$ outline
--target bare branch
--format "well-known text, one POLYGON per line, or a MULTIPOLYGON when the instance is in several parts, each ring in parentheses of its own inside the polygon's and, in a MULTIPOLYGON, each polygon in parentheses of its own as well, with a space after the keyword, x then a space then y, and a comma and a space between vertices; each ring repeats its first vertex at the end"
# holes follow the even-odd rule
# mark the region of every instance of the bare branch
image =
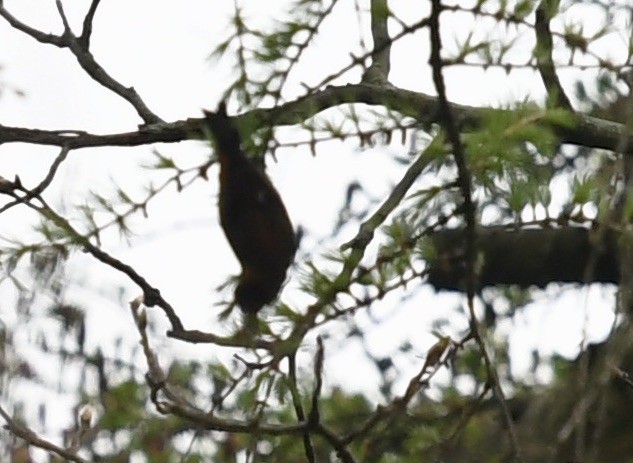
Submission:
POLYGON ((30 36, 41 43, 50 44, 60 47, 66 46, 66 42, 62 37, 51 34, 46 34, 23 23, 8 12, 4 6, 0 2, 0 16, 4 18, 12 27, 30 36))
POLYGON ((13 27, 42 43, 54 45, 60 48, 68 48, 75 56, 81 67, 90 77, 103 86, 123 98, 131 104, 146 124, 153 124, 162 122, 162 120, 148 108, 133 87, 125 87, 109 75, 96 61, 88 49, 91 26, 98 2, 93 2, 84 21, 84 30, 81 37, 74 36, 65 14, 60 0, 56 0, 56 5, 64 26, 64 32, 62 36, 58 36, 51 34, 46 34, 23 23, 10 14, 4 7, 0 4, 0 15, 13 27))
POLYGON ((91 5, 84 19, 82 31, 81 35, 78 39, 83 49, 90 49, 90 42, 94 17, 96 13, 97 8, 101 0, 92 0, 91 5))
POLYGON ((474 306, 477 274, 475 269, 476 249, 476 229, 475 206, 472 197, 472 181, 459 131, 447 99, 445 85, 442 73, 440 25, 439 17, 442 10, 441 0, 432 0, 430 23, 431 54, 430 61, 432 68, 434 83, 438 94, 440 122, 447 134, 453 149, 453 154, 457 168, 459 185, 463 199, 463 212, 466 224, 465 236, 466 293, 471 322, 471 331, 478 345, 486 367, 488 378, 503 414, 515 459, 522 462, 521 451, 512 419, 505 401, 505 396, 494 365, 491 360, 481 333, 474 306))
POLYGON ((125 87, 109 75, 95 60, 93 56, 88 50, 83 48, 74 36, 69 38, 69 47, 86 73, 98 83, 120 96, 131 104, 143 120, 145 124, 163 123, 162 119, 152 112, 147 106, 133 87, 125 87))
MULTIPOLYGON (((270 125, 281 126, 298 124, 326 109, 342 104, 357 103, 386 106, 416 120, 424 125, 437 122, 439 103, 437 98, 426 94, 388 86, 357 84, 358 85, 333 86, 271 109, 255 109, 236 117, 238 126, 248 121, 252 130, 270 125)), ((193 139, 206 139, 204 132, 205 118, 191 118, 183 121, 155 124, 141 127, 138 131, 103 135, 91 134, 81 131, 28 129, 0 125, 0 143, 20 142, 44 145, 67 146, 71 149, 108 146, 136 146, 157 143, 170 143, 193 139)), ((553 121, 541 122, 554 131, 562 143, 566 143, 615 151, 622 143, 623 124, 613 122, 581 114, 575 114, 575 124, 571 126, 553 121)), ((511 110, 453 104, 449 105, 459 127, 479 127, 490 115, 490 111, 511 114, 511 110)), ((626 145, 628 154, 633 146, 633 135, 628 135, 626 145)))
POLYGON ((388 216, 400 203, 408 191, 415 181, 428 165, 432 162, 433 158, 427 150, 424 150, 418 157, 409 167, 401 179, 378 209, 378 210, 362 223, 356 236, 351 240, 343 245, 340 249, 346 249, 361 246, 367 246, 373 238, 376 229, 385 221, 388 216))
MULTIPOLYGON (((296 353, 293 353, 288 356, 289 372, 289 386, 296 415, 299 421, 305 422, 306 418, 298 389, 296 373, 296 353)), ((306 430, 303 436, 303 440, 306 457, 309 463, 315 463, 316 459, 315 460, 314 448, 310 436, 309 430, 306 430)))
POLYGON ((308 423, 316 423, 320 422, 319 402, 322 386, 322 379, 324 360, 324 347, 322 338, 318 335, 317 340, 317 351, 314 363, 314 369, 315 383, 312 398, 312 403, 308 423))
POLYGON ((71 149, 64 146, 53 162, 46 176, 35 188, 31 190, 23 197, 8 203, 0 208, 0 214, 13 207, 19 204, 29 200, 41 194, 50 184, 53 180, 58 169, 61 164, 66 158, 71 149))
POLYGON ((50 184, 53 180, 58 169, 63 161, 66 159, 70 149, 64 146, 51 165, 47 174, 43 180, 33 189, 31 191, 28 195, 36 196, 41 194, 50 184))
POLYGON ((54 444, 47 440, 40 438, 35 432, 30 429, 25 427, 12 418, 4 408, 0 404, 0 415, 4 419, 9 430, 16 436, 23 439, 31 445, 52 453, 56 454, 65 459, 77 463, 89 463, 89 461, 79 456, 74 452, 68 450, 54 444))
POLYGON ((83 247, 84 250, 103 263, 125 274, 140 287, 144 295, 144 302, 148 307, 157 306, 163 310, 171 323, 174 331, 182 332, 184 329, 182 323, 173 308, 161 295, 159 290, 151 285, 133 268, 107 253, 92 243, 72 226, 69 221, 53 210, 40 195, 33 195, 42 206, 38 206, 29 201, 31 192, 23 187, 19 182, 5 182, 4 188, 0 189, 0 193, 8 194, 18 201, 41 214, 70 235, 71 240, 73 244, 83 247), (15 191, 19 191, 26 196, 19 196, 15 191))

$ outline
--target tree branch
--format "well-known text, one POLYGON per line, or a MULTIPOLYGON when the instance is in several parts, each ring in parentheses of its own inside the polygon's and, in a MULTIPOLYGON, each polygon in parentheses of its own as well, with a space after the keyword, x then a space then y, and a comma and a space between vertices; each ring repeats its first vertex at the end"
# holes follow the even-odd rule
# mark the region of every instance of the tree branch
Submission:
POLYGON ((535 55, 538 69, 546 89, 551 104, 573 111, 573 107, 564 90, 556 73, 555 65, 552 57, 553 49, 553 41, 549 23, 554 14, 558 3, 551 0, 541 0, 535 12, 535 27, 536 42, 535 55))
MULTIPOLYGON (((52 163, 46 176, 36 187, 29 191, 25 196, 10 202, 1 207, 0 208, 0 214, 15 206, 31 199, 41 194, 50 184, 53 180, 58 169, 61 164, 66 158, 70 151, 67 147, 63 147, 52 163)), ((20 183, 19 179, 16 175, 16 181, 20 183)))
POLYGON ((383 223, 389 215, 400 203, 415 181, 423 171, 433 160, 434 156, 425 149, 418 157, 408 168, 401 180, 398 182, 389 195, 376 211, 368 218, 363 221, 360 226, 358 232, 354 238, 340 247, 343 250, 356 247, 366 247, 371 241, 377 228, 383 223))
MULTIPOLYGON (((88 48, 92 25, 97 6, 99 2, 95 0, 92 3, 84 20, 84 28, 80 37, 76 37, 73 33, 65 14, 60 0, 56 0, 56 5, 64 26, 64 33, 60 36, 44 33, 23 23, 13 16, 0 3, 0 17, 4 18, 12 27, 28 35, 41 43, 53 45, 62 48, 68 48, 76 58, 82 68, 93 80, 121 97, 130 103, 141 117, 145 124, 159 123, 163 121, 148 108, 133 87, 125 87, 109 75, 96 61, 88 48)), ((0 135, 0 142, 4 141, 0 135)))
POLYGON ((389 37, 387 24, 389 16, 389 9, 387 4, 387 0, 371 0, 370 12, 371 20, 371 30, 373 41, 373 48, 371 56, 372 60, 371 64, 364 73, 360 82, 366 83, 379 84, 387 84, 390 70, 391 46, 392 41, 389 37))
POLYGON ((90 7, 85 17, 83 22, 83 26, 81 36, 78 37, 78 40, 81 46, 86 50, 90 48, 90 42, 94 17, 96 13, 97 8, 101 0, 92 0, 90 7))
POLYGON ((0 1, 0 16, 6 20, 12 27, 28 35, 40 43, 51 44, 60 47, 60 48, 65 46, 65 42, 63 38, 57 35, 44 33, 23 23, 9 13, 0 1))
MULTIPOLYGON (((616 232, 605 232, 603 241, 597 242, 594 230, 578 227, 526 229, 517 230, 503 227, 481 227, 477 234, 478 250, 482 257, 482 266, 479 273, 477 290, 484 287, 500 285, 517 285, 522 288, 528 288, 532 286, 545 287, 549 282, 572 283, 619 283, 620 275, 618 237, 616 232), (586 281, 586 268, 592 258, 595 262, 590 281, 586 281)), ((463 230, 452 229, 439 231, 432 235, 431 240, 436 249, 438 258, 429 263, 428 283, 438 290, 464 291, 465 287, 465 273, 463 249, 463 230)))
POLYGON ((88 463, 88 460, 84 459, 73 452, 56 445, 47 440, 40 438, 35 432, 30 429, 25 427, 12 418, 4 408, 0 405, 0 415, 6 421, 6 426, 12 434, 24 440, 31 445, 42 449, 48 452, 56 454, 65 459, 77 463, 88 463))
POLYGON ((506 402, 505 395, 500 383, 496 368, 491 359, 484 341, 475 310, 474 303, 477 274, 475 267, 476 251, 476 206, 472 198, 472 181, 469 167, 466 160, 466 154, 462 145, 459 131, 447 99, 445 85, 442 72, 440 25, 439 18, 442 11, 441 0, 432 0, 432 5, 430 18, 430 28, 431 48, 430 63, 432 67, 433 79, 438 94, 440 123, 446 132, 453 149, 453 155, 457 169, 459 187, 463 200, 463 213, 466 224, 464 238, 467 304, 470 316, 471 332, 480 350, 487 373, 487 380, 491 386, 497 399, 504 418, 514 458, 518 461, 522 461, 520 448, 513 423, 506 402))
POLYGON ((170 322, 174 331, 180 332, 185 331, 182 323, 172 306, 162 297, 159 290, 151 285, 134 268, 105 252, 76 230, 67 220, 52 209, 41 196, 32 194, 30 190, 26 189, 18 182, 11 182, 4 180, 0 185, 0 193, 9 195, 19 202, 36 211, 44 217, 48 219, 67 234, 69 238, 69 243, 81 247, 99 261, 121 272, 141 288, 144 295, 144 302, 148 307, 157 306, 163 310, 170 322), (34 196, 41 205, 35 205, 30 201, 34 196), (17 194, 18 191, 24 194, 22 196, 17 194))
MULTIPOLYGON (((296 125, 326 109, 343 104, 358 103, 386 106, 425 125, 437 123, 439 103, 436 97, 391 86, 356 84, 328 88, 276 107, 267 109, 255 109, 236 117, 237 125, 248 123, 252 131, 272 124, 276 126, 296 125)), ((101 135, 69 130, 45 130, 0 126, 0 144, 18 142, 44 145, 67 146, 71 149, 111 146, 136 146, 157 143, 171 143, 194 139, 207 139, 204 134, 205 118, 190 118, 185 120, 168 123, 158 123, 140 127, 138 131, 114 134, 101 135)), ((571 126, 553 121, 542 122, 558 136, 561 142, 571 144, 614 151, 622 145, 623 124, 617 123, 577 113, 574 117, 575 123, 571 126)), ((469 106, 452 103, 448 106, 455 117, 458 127, 478 127, 489 118, 491 110, 502 114, 511 114, 511 110, 469 106)), ((627 154, 633 153, 633 134, 626 137, 627 154)))
MULTIPOLYGON (((298 388, 296 373, 296 352, 288 356, 289 371, 288 375, 289 383, 289 387, 295 412, 299 421, 305 422, 306 418, 298 388)), ((313 445, 310 437, 310 433, 307 429, 303 436, 304 449, 308 463, 314 463, 316 462, 313 445)))
POLYGON ((249 421, 220 417, 212 413, 203 411, 190 404, 172 388, 166 375, 159 362, 158 358, 151 347, 147 331, 147 317, 145 311, 141 306, 144 298, 140 297, 130 302, 130 308, 141 338, 141 343, 148 367, 146 378, 151 390, 150 397, 159 412, 163 414, 172 414, 196 424, 197 428, 201 429, 241 433, 272 435, 295 435, 304 434, 308 429, 309 424, 305 421, 294 424, 270 424, 262 423, 258 420, 249 421), (159 392, 164 394, 164 399, 159 399, 159 392))
MULTIPOLYGON (((66 18, 61 0, 56 0, 57 8, 64 25, 64 33, 65 45, 74 55, 82 68, 92 79, 111 91, 120 96, 131 104, 146 124, 157 123, 164 122, 148 108, 133 87, 125 87, 109 75, 96 61, 86 45, 90 42, 88 39, 82 41, 80 37, 76 37, 73 33, 66 18)), ((85 26, 91 14, 94 15, 95 4, 90 8, 84 24, 85 26)), ((91 27, 86 30, 90 31, 91 27)))

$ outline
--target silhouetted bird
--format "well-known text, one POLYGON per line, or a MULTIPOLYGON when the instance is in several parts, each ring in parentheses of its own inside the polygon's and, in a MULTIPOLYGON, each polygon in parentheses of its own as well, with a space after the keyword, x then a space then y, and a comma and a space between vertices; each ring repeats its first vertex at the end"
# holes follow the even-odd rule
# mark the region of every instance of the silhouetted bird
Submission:
POLYGON ((216 112, 204 111, 210 129, 215 141, 220 163, 220 183, 219 208, 221 225, 232 248, 242 267, 242 271, 235 292, 235 300, 244 312, 254 314, 264 306, 275 299, 285 278, 287 269, 293 260, 296 249, 296 241, 292 225, 280 196, 269 179, 263 171, 245 156, 241 148, 241 139, 237 128, 226 112, 226 104, 221 102, 216 112))

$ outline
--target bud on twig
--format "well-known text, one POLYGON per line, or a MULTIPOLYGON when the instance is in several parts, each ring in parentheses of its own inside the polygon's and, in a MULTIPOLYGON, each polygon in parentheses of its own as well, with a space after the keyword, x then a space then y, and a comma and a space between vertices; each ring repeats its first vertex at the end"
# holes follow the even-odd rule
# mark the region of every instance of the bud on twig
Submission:
POLYGON ((80 428, 84 431, 89 429, 91 425, 92 418, 93 412, 91 406, 87 405, 81 409, 79 416, 80 420, 79 419, 80 428))
POLYGON ((144 295, 141 294, 131 301, 130 302, 130 307, 133 311, 136 316, 137 314, 139 309, 144 300, 144 295))
POLYGON ((147 325, 147 311, 143 308, 139 311, 137 321, 140 330, 143 331, 146 329, 147 325))

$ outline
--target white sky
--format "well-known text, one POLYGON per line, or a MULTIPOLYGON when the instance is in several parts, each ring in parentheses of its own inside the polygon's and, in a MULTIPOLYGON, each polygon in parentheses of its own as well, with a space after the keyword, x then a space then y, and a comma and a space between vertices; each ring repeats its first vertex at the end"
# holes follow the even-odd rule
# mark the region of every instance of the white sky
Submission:
MULTIPOLYGON (((227 61, 211 62, 207 58, 214 45, 227 36, 226 20, 233 7, 233 1, 104 0, 97 13, 91 47, 98 62, 123 85, 134 86, 151 110, 167 121, 200 116, 200 108, 215 108, 231 76, 227 61)), ((172 191, 149 204, 150 220, 134 219, 136 235, 129 247, 110 239, 106 249, 134 267, 156 287, 176 309, 187 327, 218 331, 213 321, 219 296, 212 292, 216 286, 240 269, 218 226, 216 209, 217 171, 212 169, 210 182, 199 182, 179 195, 172 191)), ((130 105, 86 76, 68 51, 38 43, 0 21, 0 80, 27 92, 23 99, 6 91, 0 99, 0 124, 45 129, 77 129, 100 133, 132 131, 140 121, 130 105)), ((277 164, 268 161, 269 173, 285 201, 294 223, 304 225, 315 238, 326 236, 343 201, 346 183, 355 178, 371 188, 373 197, 383 197, 406 169, 388 160, 392 154, 405 155, 408 147, 397 145, 358 152, 352 142, 320 144, 316 159, 303 149, 280 151, 277 164)), ((545 291, 514 321, 512 352, 518 374, 527 370, 531 349, 537 347, 546 354, 556 351, 572 356, 585 333, 589 340, 603 337, 610 324, 612 292, 595 288, 572 292, 545 291)), ((137 168, 138 164, 151 162, 150 147, 85 149, 71 153, 46 197, 69 211, 93 189, 103 194, 114 190, 113 183, 130 190, 135 200, 151 177, 156 183, 162 177, 137 168)), ((73 260, 72 275, 80 284, 69 292, 69 298, 89 306, 88 346, 108 342, 114 334, 131 336, 130 343, 137 342, 127 307, 115 304, 118 288, 124 286, 128 300, 139 293, 124 277, 83 255, 73 260)), ((428 287, 402 308, 395 297, 387 297, 381 305, 382 317, 393 316, 374 326, 363 312, 358 315, 359 325, 367 328, 370 348, 375 354, 392 352, 405 338, 412 338, 421 356, 434 341, 429 323, 463 301, 458 295, 436 295, 428 287)), ((543 90, 537 75, 525 69, 507 74, 499 69, 481 70, 461 67, 446 71, 449 98, 459 103, 500 105, 530 95, 541 99, 543 90)), ((312 83, 349 62, 349 52, 358 52, 358 25, 351 0, 342 0, 333 17, 327 20, 314 48, 305 53, 305 64, 293 74, 289 88, 300 89, 300 82, 312 83)), ((393 48, 392 83, 405 88, 434 93, 428 65, 427 30, 399 41, 393 48)), ((41 181, 58 149, 14 144, 0 146, 0 175, 9 179, 18 173, 26 187, 41 181)), ((330 384, 341 382, 355 389, 376 383, 373 369, 361 374, 350 368, 359 356, 358 344, 340 350, 340 335, 326 344, 327 379, 330 384)), ((5 0, 6 9, 25 22, 46 31, 62 31, 53 0, 5 0)), ((208 148, 196 141, 156 147, 163 153, 173 157, 179 165, 193 165, 208 156, 208 148)), ((250 1, 241 1, 254 24, 268 24, 280 16, 286 1, 250 1)), ((29 231, 25 214, 17 210, 0 216, 1 236, 22 236, 29 231)), ((444 40, 448 46, 467 34, 470 22, 466 16, 449 14, 444 40)), ((399 16, 413 22, 426 14, 425 3, 402 0, 389 2, 399 16)), ((76 27, 80 23, 87 3, 73 0, 63 4, 76 27)), ((15 318, 6 285, 0 289, 2 320, 15 318)), ((191 356, 220 349, 167 342, 191 356)), ((403 383, 418 366, 409 361, 398 365, 403 383)), ((326 243, 331 250, 356 232, 349 226, 341 241, 326 243)), ((337 82, 357 82, 361 72, 356 70, 337 82)), ((567 71, 561 74, 567 88, 577 74, 567 71)), ((466 319, 456 319, 451 334, 466 327, 466 319)), ((165 328, 163 313, 151 311, 152 317, 165 328)), ((361 24, 366 42, 370 43, 366 21, 361 24)), ((308 340, 306 353, 311 355, 314 344, 308 340)), ((302 299, 285 292, 288 301, 302 299)), ((600 16, 592 14, 590 18, 599 24, 600 16)), ((492 27, 483 20, 477 27, 492 27)), ((365 10, 369 1, 360 1, 365 10)))

